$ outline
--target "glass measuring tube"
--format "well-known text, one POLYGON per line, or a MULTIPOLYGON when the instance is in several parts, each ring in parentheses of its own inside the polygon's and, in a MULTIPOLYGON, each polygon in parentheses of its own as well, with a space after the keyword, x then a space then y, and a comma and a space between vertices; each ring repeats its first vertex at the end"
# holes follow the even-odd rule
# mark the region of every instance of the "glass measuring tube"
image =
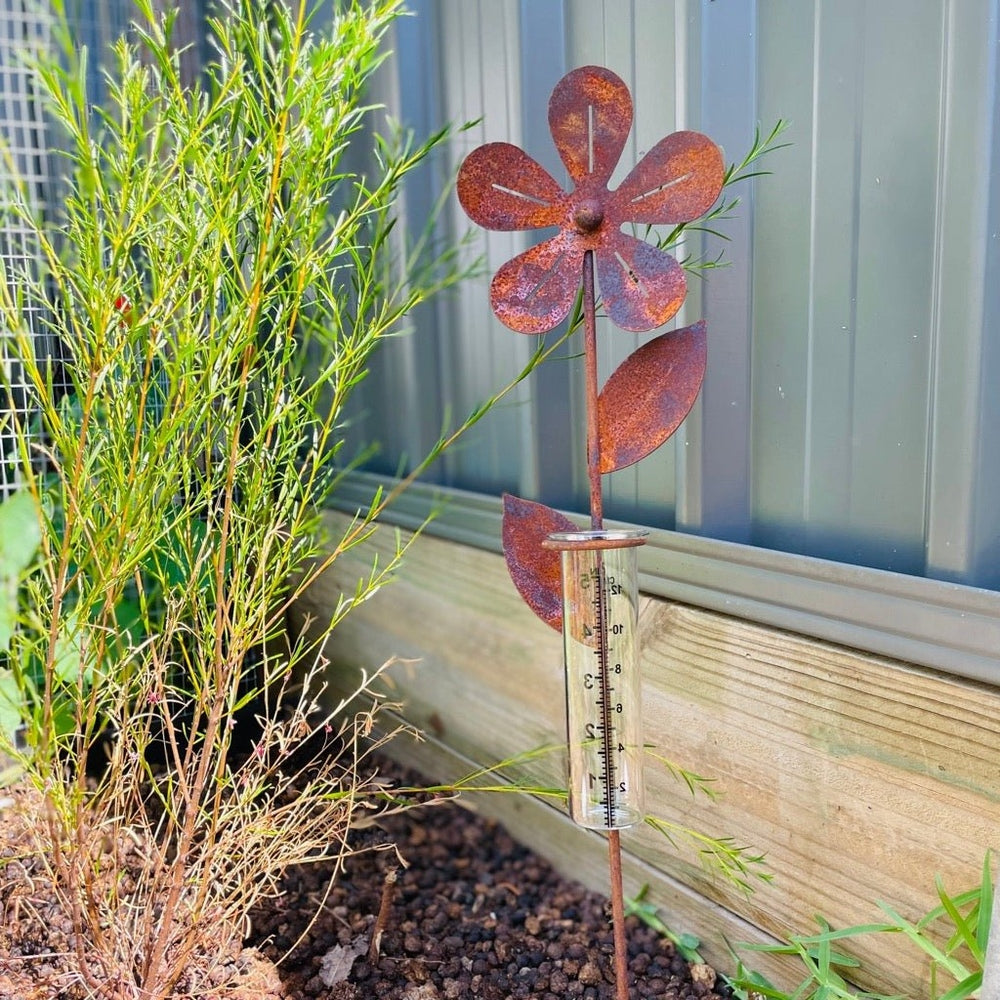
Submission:
POLYGON ((642 822, 644 811, 643 754, 637 626, 638 589, 636 548, 645 541, 646 531, 594 530, 550 534, 545 547, 560 549, 562 570, 564 663, 565 667, 570 816, 580 826, 597 829, 620 829, 642 822))

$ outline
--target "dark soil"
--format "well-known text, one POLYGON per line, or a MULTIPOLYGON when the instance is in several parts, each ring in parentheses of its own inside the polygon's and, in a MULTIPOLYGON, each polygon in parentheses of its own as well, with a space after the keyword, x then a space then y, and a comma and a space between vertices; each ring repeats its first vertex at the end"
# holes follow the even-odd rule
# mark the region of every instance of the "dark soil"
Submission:
MULTIPOLYGON (((338 1000, 462 1000, 469 997, 497 1000, 520 998, 614 1000, 613 947, 607 899, 560 875, 546 862, 516 842, 500 826, 453 802, 396 815, 363 836, 369 847, 396 845, 396 850, 367 851, 351 858, 325 898, 331 872, 311 867, 289 874, 285 896, 270 911, 253 914, 253 936, 263 954, 277 960, 305 931, 305 938, 279 966, 286 997, 338 1000), (384 895, 388 900, 377 959, 368 958, 368 950, 384 895), (319 918, 306 930, 317 901, 322 902, 319 918), (395 885, 385 890, 386 874, 396 871, 395 885)), ((708 966, 689 966, 669 942, 633 918, 628 918, 630 997, 663 1000, 691 997, 712 1000, 730 995, 708 966)))
MULTIPOLYGON (((229 970, 216 996, 249 1000, 462 1000, 514 1000, 518 998, 614 1000, 612 936, 605 898, 559 876, 547 863, 513 840, 500 826, 453 802, 425 806, 384 819, 377 825, 357 832, 356 852, 336 876, 330 868, 311 866, 289 872, 281 896, 251 915, 251 934, 243 954, 219 961, 219 970, 229 970), (369 950, 377 933, 377 955, 369 950)), ((0 901, 0 1000, 50 1000, 80 995, 57 984, 68 982, 68 968, 54 955, 61 951, 57 918, 47 918, 48 942, 35 927, 29 940, 18 940, 18 925, 29 926, 24 914, 45 912, 44 899, 23 900, 16 920, 9 897, 0 901)), ((689 965, 668 942, 634 918, 628 918, 630 998, 719 1000, 730 995, 708 966, 689 965)), ((0 865, 12 855, 11 826, 0 808, 0 865)), ((44 880, 34 879, 36 894, 44 880)))

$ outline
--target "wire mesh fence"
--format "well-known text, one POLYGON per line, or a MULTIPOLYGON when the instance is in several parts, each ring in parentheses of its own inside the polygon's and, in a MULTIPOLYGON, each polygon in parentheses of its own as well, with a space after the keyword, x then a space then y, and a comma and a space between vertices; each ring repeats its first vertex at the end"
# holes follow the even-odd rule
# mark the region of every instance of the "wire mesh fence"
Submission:
MULTIPOLYGON (((0 191, 9 191, 13 182, 22 186, 24 198, 33 214, 58 226, 57 209, 64 192, 61 160, 56 151, 56 131, 46 119, 45 110, 25 57, 34 49, 54 45, 54 20, 44 4, 33 0, 0 0, 0 139, 6 155, 0 158, 0 191)), ((104 71, 112 43, 128 30, 131 7, 129 0, 81 0, 67 5, 73 44, 87 49, 87 94, 91 104, 102 105, 108 93, 104 71)), ((5 386, 10 388, 0 400, 0 502, 19 486, 17 439, 26 432, 30 442, 38 444, 27 389, 11 346, 12 331, 0 327, 0 364, 4 365, 5 386)), ((0 214, 0 262, 16 291, 37 285, 39 262, 29 229, 5 203, 0 214)), ((56 397, 71 392, 63 363, 65 348, 51 332, 44 301, 25 297, 20 311, 28 330, 37 362, 44 367, 56 397)), ((201 2, 186 3, 174 26, 174 41, 181 52, 183 75, 188 84, 195 81, 204 57, 202 37, 203 11, 201 2)), ((164 6, 157 0, 153 8, 164 6)))
MULTIPOLYGON (((16 179, 24 185, 24 194, 33 212, 46 212, 54 194, 47 126, 43 108, 24 58, 31 49, 50 44, 51 23, 44 10, 23 0, 0 0, 0 135, 8 153, 0 168, 5 189, 16 179)), ((12 331, 0 328, 0 355, 10 392, 0 416, 0 499, 5 499, 19 485, 16 425, 31 421, 23 377, 11 346, 12 331)), ((18 274, 29 274, 37 265, 30 231, 12 212, 4 211, 0 228, 0 258, 7 273, 15 282, 18 274)), ((23 307, 23 314, 37 353, 47 357, 58 357, 58 345, 47 343, 42 302, 26 300, 23 307)))

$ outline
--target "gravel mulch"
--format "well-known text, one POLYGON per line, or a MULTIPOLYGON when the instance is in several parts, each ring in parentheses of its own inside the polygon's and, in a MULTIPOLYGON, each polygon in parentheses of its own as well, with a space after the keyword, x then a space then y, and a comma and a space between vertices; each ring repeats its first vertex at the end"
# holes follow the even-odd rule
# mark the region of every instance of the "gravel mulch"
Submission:
MULTIPOLYGON (((520 998, 614 1000, 612 939, 605 898, 559 876, 549 864, 515 841, 501 827, 454 802, 423 807, 388 818, 356 835, 358 851, 334 879, 331 869, 313 865, 288 873, 281 896, 250 915, 251 932, 243 953, 220 962, 219 987, 199 995, 237 1000, 382 1000, 516 1000, 520 998), (372 937, 378 931, 377 953, 372 950, 372 937)), ((33 878, 34 896, 20 900, 17 920, 11 920, 12 897, 0 898, 0 1000, 58 1000, 82 995, 64 986, 73 979, 58 956, 66 941, 45 939, 44 929, 61 925, 46 907, 43 879, 33 878), (44 923, 25 919, 31 913, 49 913, 44 923)), ((721 1000, 730 994, 710 967, 686 963, 670 942, 630 917, 628 927, 631 1000, 721 1000)), ((11 886, 9 859, 17 853, 14 809, 0 809, 0 885, 11 886)))

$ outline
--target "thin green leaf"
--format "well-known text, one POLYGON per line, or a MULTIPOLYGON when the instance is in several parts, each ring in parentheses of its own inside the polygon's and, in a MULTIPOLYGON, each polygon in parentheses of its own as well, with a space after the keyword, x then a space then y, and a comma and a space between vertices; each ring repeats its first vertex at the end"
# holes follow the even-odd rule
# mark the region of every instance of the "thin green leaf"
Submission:
POLYGON ((913 924, 903 918, 890 906, 883 902, 879 902, 880 908, 889 915, 894 922, 896 929, 903 933, 916 946, 957 980, 963 979, 967 974, 967 970, 957 961, 945 953, 913 924))
POLYGON ((939 996, 936 1000, 967 1000, 972 997, 982 987, 983 971, 976 971, 947 991, 939 996))
POLYGON ((978 964, 982 966, 984 958, 982 949, 977 941, 976 932, 964 915, 960 912, 953 899, 948 896, 940 876, 936 876, 935 884, 942 906, 954 925, 957 938, 965 944, 978 964))
POLYGON ((982 952, 985 957, 990 931, 991 918, 993 910, 993 885, 991 867, 992 852, 988 850, 985 854, 982 869, 982 875, 979 889, 978 916, 976 934, 976 938, 982 952))

